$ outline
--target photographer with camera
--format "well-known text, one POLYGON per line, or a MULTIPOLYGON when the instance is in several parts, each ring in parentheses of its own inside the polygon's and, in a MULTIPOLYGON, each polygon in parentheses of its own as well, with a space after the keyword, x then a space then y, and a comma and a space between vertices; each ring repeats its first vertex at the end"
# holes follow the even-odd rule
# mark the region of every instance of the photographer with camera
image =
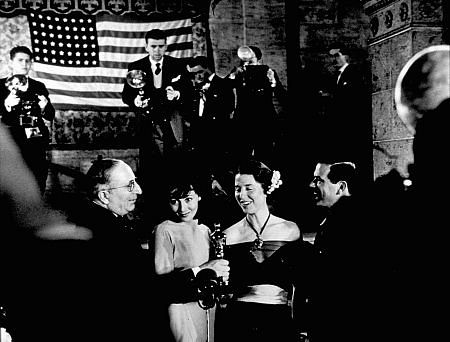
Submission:
POLYGON ((9 129, 14 139, 19 146, 22 154, 28 166, 32 171, 38 182, 41 192, 45 190, 48 168, 48 164, 46 154, 46 150, 49 143, 49 132, 46 122, 49 123, 55 118, 55 110, 49 98, 49 93, 46 87, 43 83, 33 79, 28 76, 30 70, 32 65, 33 55, 30 49, 25 46, 17 46, 10 50, 10 60, 11 76, 0 80, 0 114, 2 121, 9 129))
POLYGON ((242 46, 238 49, 237 54, 240 60, 240 65, 232 70, 228 76, 232 83, 236 93, 236 107, 233 118, 233 125, 235 129, 246 133, 241 138, 238 144, 234 146, 235 154, 240 159, 248 158, 252 156, 267 163, 272 164, 275 162, 275 151, 276 145, 279 141, 281 131, 279 114, 274 104, 274 98, 275 96, 282 107, 285 100, 285 91, 275 71, 262 62, 262 53, 260 49, 254 46, 242 46))

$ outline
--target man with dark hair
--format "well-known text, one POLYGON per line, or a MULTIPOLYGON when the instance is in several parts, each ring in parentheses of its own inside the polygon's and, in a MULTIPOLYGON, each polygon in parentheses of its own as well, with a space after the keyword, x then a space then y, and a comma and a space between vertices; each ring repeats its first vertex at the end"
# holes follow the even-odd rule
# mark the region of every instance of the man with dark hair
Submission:
POLYGON ((325 114, 323 122, 324 149, 333 148, 333 154, 337 159, 346 160, 352 160, 358 163, 360 175, 368 180, 372 179, 371 166, 372 162, 371 127, 372 123, 370 101, 369 93, 364 80, 364 71, 356 62, 351 60, 349 49, 341 44, 335 44, 329 50, 329 54, 333 60, 332 65, 335 72, 331 81, 330 90, 331 98, 325 114))
POLYGON ((48 91, 46 87, 43 83, 33 79, 28 76, 33 60, 33 55, 30 49, 25 46, 16 46, 10 50, 10 58, 11 76, 0 80, 0 114, 2 121, 9 129, 14 139, 20 148, 26 163, 33 173, 37 180, 42 193, 45 189, 48 170, 48 163, 46 153, 50 137, 48 126, 55 117, 55 110, 51 104, 48 91))
POLYGON ((123 102, 130 106, 134 110, 143 116, 145 126, 144 130, 145 140, 148 140, 149 126, 150 124, 154 146, 148 147, 144 145, 143 149, 150 148, 150 153, 166 155, 183 144, 184 124, 180 111, 181 99, 183 91, 181 77, 186 71, 184 62, 166 54, 167 48, 167 39, 163 30, 154 29, 147 32, 145 36, 145 48, 149 55, 129 64, 128 71, 136 70, 144 72, 144 85, 139 89, 132 87, 125 79, 122 95, 123 102))
POLYGON ((139 152, 140 156, 138 173, 143 188, 152 186, 152 196, 144 195, 148 214, 146 216, 150 225, 156 224, 161 218, 156 216, 163 210, 154 210, 156 206, 163 205, 156 199, 165 192, 160 186, 164 183, 168 161, 178 155, 178 152, 184 150, 186 142, 187 121, 183 111, 184 92, 186 87, 186 63, 181 59, 173 57, 167 54, 168 45, 165 32, 159 29, 152 29, 145 34, 145 49, 148 55, 128 65, 128 75, 133 74, 138 75, 137 80, 132 76, 125 79, 122 95, 123 102, 136 112, 139 122, 139 152), (158 178, 160 182, 153 182, 158 178))
POLYGON ((190 113, 191 130, 190 135, 190 141, 195 153, 199 157, 199 161, 207 161, 206 167, 215 169, 228 158, 231 151, 230 146, 232 142, 230 135, 231 129, 231 118, 234 108, 235 99, 233 90, 229 80, 214 73, 206 56, 196 56, 189 61, 187 68, 190 78, 190 85, 189 90, 186 95, 186 113, 190 113))
POLYGON ((242 46, 238 48, 237 54, 240 60, 240 65, 232 70, 227 77, 231 82, 236 94, 236 108, 233 117, 233 126, 235 130, 245 132, 234 145, 234 153, 237 159, 243 159, 254 157, 269 164, 276 162, 277 150, 280 140, 281 129, 279 108, 275 108, 274 95, 277 99, 281 108, 285 105, 286 93, 275 71, 267 65, 262 64, 262 51, 255 46, 242 46))
POLYGON ((359 319, 364 305, 369 305, 365 297, 361 296, 366 290, 368 285, 365 271, 370 265, 364 250, 367 246, 362 222, 366 219, 366 203, 358 190, 357 178, 358 174, 355 164, 351 162, 326 162, 316 164, 313 179, 310 184, 315 205, 324 208, 325 213, 317 231, 314 241, 314 247, 317 253, 315 262, 316 266, 316 283, 311 301, 312 314, 311 325, 312 341, 323 342, 342 340, 351 341, 361 341, 365 340, 364 324, 359 319))

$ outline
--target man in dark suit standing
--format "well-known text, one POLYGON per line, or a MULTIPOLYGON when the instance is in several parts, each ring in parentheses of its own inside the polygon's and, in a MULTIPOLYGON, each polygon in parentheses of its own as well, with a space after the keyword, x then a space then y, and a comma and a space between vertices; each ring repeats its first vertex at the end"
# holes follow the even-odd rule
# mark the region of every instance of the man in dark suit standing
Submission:
POLYGON ((46 181, 48 172, 48 163, 46 153, 49 142, 49 131, 45 122, 49 124, 55 118, 55 110, 50 101, 49 97, 49 93, 46 87, 43 83, 33 79, 28 76, 30 70, 32 65, 33 55, 30 49, 25 46, 17 46, 10 50, 11 70, 11 76, 0 80, 0 116, 3 122, 9 129, 15 141, 19 147, 27 165, 33 173, 38 183, 41 193, 45 190, 46 181))
POLYGON ((191 85, 186 97, 186 113, 189 113, 191 126, 190 139, 190 145, 200 160, 208 160, 208 164, 214 169, 219 167, 229 156, 231 143, 230 137, 231 123, 231 117, 233 113, 235 101, 234 94, 230 81, 212 72, 207 57, 203 56, 196 56, 189 61, 187 69, 191 78, 191 85))
MULTIPOLYGON (((129 64, 128 70, 139 70, 145 72, 144 79, 145 84, 141 89, 133 88, 129 83, 125 81, 122 95, 123 102, 128 105, 137 112, 143 114, 147 122, 152 124, 152 133, 155 147, 159 153, 163 155, 182 144, 184 131, 183 120, 180 113, 180 100, 183 90, 181 79, 181 75, 186 72, 185 68, 185 64, 176 58, 166 55, 167 46, 167 42, 165 34, 162 30, 154 29, 146 33, 145 38, 146 45, 145 48, 149 55, 143 58, 129 64)), ((148 132, 146 128, 147 137, 148 132)))
POLYGON ((364 72, 360 66, 351 61, 349 50, 345 47, 341 45, 335 45, 328 51, 334 60, 333 66, 336 72, 332 81, 331 90, 331 99, 326 116, 325 124, 328 139, 326 149, 333 147, 333 156, 341 160, 352 160, 359 166, 362 178, 371 179, 372 148, 371 143, 371 112, 368 92, 364 80, 364 72))
MULTIPOLYGON (((143 82, 138 83, 137 88, 133 87, 125 79, 122 95, 123 102, 136 112, 139 116, 140 124, 139 142, 140 156, 139 175, 144 188, 147 186, 147 182, 156 179, 164 180, 165 174, 166 162, 174 153, 182 148, 185 140, 186 122, 182 115, 182 106, 183 94, 185 87, 182 75, 186 73, 185 63, 176 58, 166 55, 167 47, 167 39, 163 30, 154 29, 147 32, 145 36, 145 48, 149 55, 129 64, 128 71, 134 70, 144 72, 140 76, 143 82)), ((151 206, 159 203, 149 203, 150 199, 145 202, 151 206)), ((159 222, 159 218, 154 218, 155 223, 159 222)), ((154 188, 155 184, 151 184, 154 190, 163 190, 154 188)), ((158 197, 152 194, 152 198, 158 197)))

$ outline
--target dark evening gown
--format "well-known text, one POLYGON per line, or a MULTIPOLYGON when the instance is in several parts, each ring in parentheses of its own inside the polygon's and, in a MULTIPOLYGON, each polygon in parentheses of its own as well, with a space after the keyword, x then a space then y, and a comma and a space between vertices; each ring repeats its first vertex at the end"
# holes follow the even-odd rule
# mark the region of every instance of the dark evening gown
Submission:
POLYGON ((230 269, 229 291, 233 294, 226 306, 219 308, 216 314, 216 342, 229 341, 298 341, 298 335, 301 329, 301 324, 295 320, 297 313, 294 309, 302 306, 293 304, 293 300, 303 302, 308 295, 308 291, 310 280, 308 273, 308 263, 307 256, 310 250, 304 241, 298 240, 293 242, 283 241, 264 241, 261 249, 252 251, 254 242, 248 242, 225 246, 225 258, 230 261, 230 269))

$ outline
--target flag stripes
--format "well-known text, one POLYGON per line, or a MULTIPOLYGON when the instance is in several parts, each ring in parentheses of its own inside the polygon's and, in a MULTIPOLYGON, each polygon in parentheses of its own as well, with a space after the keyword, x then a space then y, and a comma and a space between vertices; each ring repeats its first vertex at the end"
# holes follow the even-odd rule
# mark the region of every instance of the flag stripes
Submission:
MULTIPOLYGON (((68 28, 61 24, 62 38, 46 50, 48 61, 44 63, 42 59, 35 60, 33 67, 36 78, 45 84, 49 91, 51 100, 56 109, 89 110, 102 110, 109 111, 129 109, 121 100, 123 85, 129 63, 146 56, 144 35, 147 31, 154 28, 163 29, 167 34, 167 54, 177 58, 190 58, 193 54, 192 22, 190 18, 181 20, 154 22, 146 22, 141 19, 103 14, 96 16, 86 16, 78 14, 73 18, 68 15, 50 14, 56 18, 39 20, 34 16, 28 16, 30 27, 31 40, 33 49, 40 47, 39 53, 43 53, 42 44, 44 39, 48 42, 52 43, 48 33, 43 39, 42 32, 51 32, 55 35, 57 31, 47 31, 52 21, 51 29, 56 30, 55 23, 69 23, 68 28), (95 56, 95 50, 91 45, 88 53, 81 49, 83 42, 81 32, 85 32, 89 28, 82 25, 90 20, 95 22, 96 34, 96 42, 99 54, 95 56), (79 48, 75 48, 74 35, 78 36, 79 48), (54 58, 52 63, 52 54, 66 57, 54 58), (74 26, 79 27, 74 33, 74 26), (71 46, 63 44, 69 42, 71 46), (73 64, 68 64, 69 59, 73 64), (60 48, 61 42, 64 46, 60 48)), ((87 40, 91 37, 88 33, 87 40)))

